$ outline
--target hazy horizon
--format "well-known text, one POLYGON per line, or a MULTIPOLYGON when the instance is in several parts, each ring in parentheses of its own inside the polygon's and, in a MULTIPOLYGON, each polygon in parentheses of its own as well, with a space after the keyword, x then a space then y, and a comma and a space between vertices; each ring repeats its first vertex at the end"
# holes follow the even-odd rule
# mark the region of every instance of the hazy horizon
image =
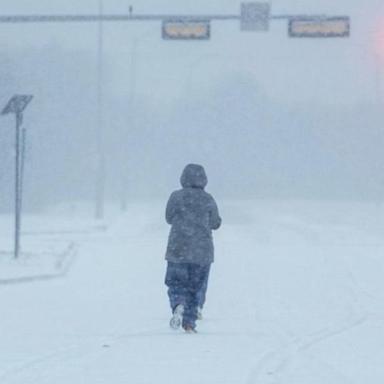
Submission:
MULTIPOLYGON (((351 37, 343 39, 288 39, 286 21, 272 21, 269 33, 241 33, 238 22, 212 22, 212 39, 202 42, 177 42, 161 40, 161 22, 135 23, 103 23, 103 130, 107 161, 107 199, 118 200, 124 190, 129 197, 163 197, 177 186, 182 167, 188 162, 199 162, 206 166, 210 181, 209 188, 222 197, 381 199, 384 189, 381 171, 383 161, 382 102, 384 61, 379 53, 382 35, 379 19, 384 16, 384 6, 378 1, 369 1, 362 6, 358 1, 273 1, 271 13, 349 15, 351 19, 351 37)), ((32 93, 35 97, 25 113, 25 126, 28 132, 27 145, 25 206, 32 208, 63 201, 94 198, 97 151, 95 133, 97 125, 97 55, 98 23, 49 24, 2 24, 1 44, 0 102, 3 106, 13 93, 32 93)), ((135 13, 239 13, 240 1, 190 2, 150 0, 132 4, 135 13)), ((74 14, 98 12, 99 1, 39 1, 37 5, 26 1, 4 0, 1 14, 74 14)), ((14 122, 12 117, 1 117, 0 211, 12 208, 14 122)), ((126 13, 131 2, 104 1, 104 13, 126 13)))

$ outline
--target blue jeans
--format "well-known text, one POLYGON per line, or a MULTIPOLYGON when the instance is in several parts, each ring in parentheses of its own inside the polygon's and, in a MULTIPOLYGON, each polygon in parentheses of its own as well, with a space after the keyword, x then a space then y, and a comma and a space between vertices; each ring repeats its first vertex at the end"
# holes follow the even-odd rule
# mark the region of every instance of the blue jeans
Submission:
POLYGON ((199 294, 208 278, 210 265, 203 265, 188 263, 176 263, 168 262, 165 280, 165 283, 168 287, 168 294, 172 311, 180 304, 184 305, 183 323, 183 327, 188 326, 195 327, 197 316, 197 308, 199 304, 199 294))
POLYGON ((198 293, 198 307, 203 308, 204 305, 206 300, 206 295, 208 284, 209 274, 210 268, 210 264, 208 267, 208 272, 206 275, 203 285, 198 293))

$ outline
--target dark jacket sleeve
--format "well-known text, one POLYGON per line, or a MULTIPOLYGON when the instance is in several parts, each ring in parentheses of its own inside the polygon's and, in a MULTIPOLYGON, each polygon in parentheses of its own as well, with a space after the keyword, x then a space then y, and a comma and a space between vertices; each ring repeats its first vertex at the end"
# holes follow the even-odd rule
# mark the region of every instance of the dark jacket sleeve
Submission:
POLYGON ((176 203, 177 199, 176 192, 173 192, 170 197, 167 204, 166 209, 166 216, 165 214, 166 222, 171 225, 172 225, 173 220, 176 213, 177 201, 176 203))
POLYGON ((211 197, 210 210, 210 225, 211 229, 216 230, 221 226, 221 221, 222 223, 221 217, 220 217, 217 205, 213 197, 211 197))

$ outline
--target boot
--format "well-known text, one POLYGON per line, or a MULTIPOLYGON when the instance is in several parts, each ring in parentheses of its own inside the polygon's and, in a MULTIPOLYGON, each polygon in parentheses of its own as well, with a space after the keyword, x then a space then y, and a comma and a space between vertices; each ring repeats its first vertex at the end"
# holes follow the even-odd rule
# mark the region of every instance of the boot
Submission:
POLYGON ((186 333, 191 334, 196 334, 197 332, 195 328, 189 325, 186 325, 183 327, 186 333))

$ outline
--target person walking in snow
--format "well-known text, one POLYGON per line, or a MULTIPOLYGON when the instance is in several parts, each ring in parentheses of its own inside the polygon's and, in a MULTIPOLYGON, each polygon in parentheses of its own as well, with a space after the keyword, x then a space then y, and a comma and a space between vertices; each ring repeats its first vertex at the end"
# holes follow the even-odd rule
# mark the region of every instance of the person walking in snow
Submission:
POLYGON ((208 181, 204 168, 200 165, 190 164, 185 167, 180 180, 182 188, 172 193, 166 206, 166 220, 171 226, 166 254, 167 266, 165 283, 168 287, 168 294, 173 315, 170 322, 171 328, 178 329, 181 325, 185 331, 191 333, 196 332, 196 320, 198 316, 199 294, 207 280, 211 264, 214 260, 214 250, 212 232, 220 227, 221 221, 216 203, 213 197, 204 190, 208 181))

